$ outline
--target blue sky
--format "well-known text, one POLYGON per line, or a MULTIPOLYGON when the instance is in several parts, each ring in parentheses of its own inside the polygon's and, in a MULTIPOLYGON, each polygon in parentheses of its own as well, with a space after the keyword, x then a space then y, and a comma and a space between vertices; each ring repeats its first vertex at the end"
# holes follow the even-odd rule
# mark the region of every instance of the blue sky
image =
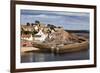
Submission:
POLYGON ((40 10, 42 11, 38 10, 21 10, 21 14, 20 12, 21 16, 20 15, 21 19, 21 24, 23 24, 23 25, 27 23, 27 22, 32 23, 33 23, 37 20, 39 20, 41 23, 46 24, 52 24, 57 26, 61 26, 65 28, 63 29, 74 30, 89 30, 89 24, 90 24, 89 20, 90 14, 85 12, 74 12, 60 11, 46 11, 40 10))

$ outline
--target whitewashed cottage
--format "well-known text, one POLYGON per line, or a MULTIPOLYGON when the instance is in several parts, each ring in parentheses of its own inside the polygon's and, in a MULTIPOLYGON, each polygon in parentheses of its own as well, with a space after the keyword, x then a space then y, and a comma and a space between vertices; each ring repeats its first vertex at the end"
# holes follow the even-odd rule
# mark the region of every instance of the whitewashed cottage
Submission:
POLYGON ((47 36, 47 34, 44 34, 42 30, 44 29, 42 27, 36 35, 35 34, 34 40, 36 41, 40 41, 41 42, 45 41, 45 40, 47 36))

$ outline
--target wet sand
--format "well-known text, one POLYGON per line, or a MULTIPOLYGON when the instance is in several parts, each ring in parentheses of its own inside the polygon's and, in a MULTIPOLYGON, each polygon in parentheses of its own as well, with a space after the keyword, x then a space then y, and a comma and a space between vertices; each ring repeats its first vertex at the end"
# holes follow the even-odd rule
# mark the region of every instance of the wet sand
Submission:
POLYGON ((40 51, 39 48, 31 47, 21 47, 21 54, 26 53, 24 52, 36 51, 40 51))

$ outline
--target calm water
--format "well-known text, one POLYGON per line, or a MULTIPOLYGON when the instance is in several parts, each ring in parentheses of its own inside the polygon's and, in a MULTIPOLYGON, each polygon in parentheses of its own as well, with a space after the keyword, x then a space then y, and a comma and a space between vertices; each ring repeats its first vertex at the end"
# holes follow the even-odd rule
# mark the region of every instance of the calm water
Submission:
POLYGON ((59 54, 49 53, 37 53, 31 52, 25 53, 25 54, 21 56, 21 62, 24 62, 22 63, 27 62, 41 62, 54 61, 62 61, 75 60, 85 60, 89 59, 89 50, 83 50, 85 51, 81 51, 70 53, 59 54))

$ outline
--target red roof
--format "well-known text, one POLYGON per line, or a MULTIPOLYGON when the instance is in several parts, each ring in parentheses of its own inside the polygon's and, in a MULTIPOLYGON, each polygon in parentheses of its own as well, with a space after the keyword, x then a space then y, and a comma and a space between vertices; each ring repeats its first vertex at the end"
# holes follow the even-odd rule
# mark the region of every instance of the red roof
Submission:
POLYGON ((30 38, 32 36, 29 34, 23 34, 22 33, 21 38, 30 38))

